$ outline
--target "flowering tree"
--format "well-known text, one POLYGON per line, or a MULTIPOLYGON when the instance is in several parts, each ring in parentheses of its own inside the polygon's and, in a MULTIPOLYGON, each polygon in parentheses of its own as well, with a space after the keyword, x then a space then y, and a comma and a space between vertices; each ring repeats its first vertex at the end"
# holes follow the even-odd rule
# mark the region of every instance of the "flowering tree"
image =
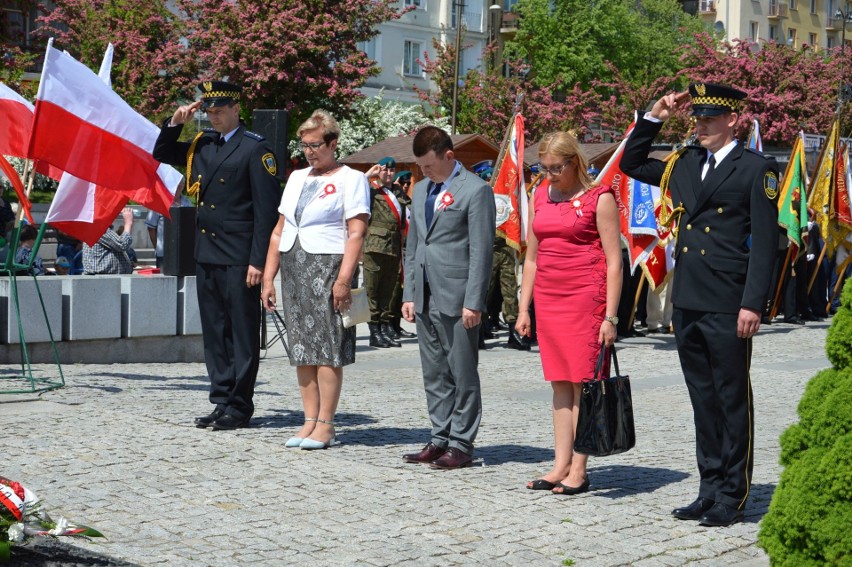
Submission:
MULTIPOLYGON (((499 144, 502 140, 513 113, 516 97, 521 93, 525 96, 521 110, 524 117, 527 139, 535 142, 546 133, 554 130, 573 129, 581 139, 587 138, 590 133, 589 125, 597 119, 597 113, 589 108, 596 95, 591 91, 584 91, 576 87, 558 100, 553 93, 561 88, 561 83, 546 87, 539 87, 524 79, 527 69, 521 61, 512 61, 509 65, 512 70, 509 77, 502 76, 500 70, 489 66, 484 69, 471 69, 464 77, 459 87, 457 110, 457 128, 459 132, 481 134, 499 144)), ((452 104, 452 87, 455 50, 454 45, 442 45, 435 39, 432 44, 438 55, 433 60, 426 53, 421 63, 425 72, 430 73, 438 88, 433 92, 418 90, 420 97, 436 109, 438 115, 446 115, 452 104)), ((489 49, 482 55, 487 60, 492 55, 489 49)))
POLYGON ((167 9, 165 0, 55 0, 56 9, 42 20, 56 39, 57 47, 66 49, 92 67, 97 67, 108 42, 115 44, 114 89, 137 110, 149 116, 170 114, 178 101, 195 99, 198 81, 225 77, 244 86, 243 109, 248 116, 254 108, 279 108, 289 110, 297 122, 319 106, 334 111, 348 108, 366 78, 379 71, 356 44, 374 37, 376 24, 399 17, 395 0, 231 0, 176 0, 174 12, 167 9))
MULTIPOLYGON (((0 81, 19 92, 26 91, 21 81, 25 71, 34 61, 36 57, 33 52, 23 49, 26 41, 25 28, 13 25, 9 18, 11 13, 0 9, 0 81)), ((32 0, 19 0, 17 6, 26 14, 35 8, 36 1, 32 0)))
MULTIPOLYGON (((827 132, 834 117, 840 80, 847 80, 852 69, 852 50, 847 50, 845 66, 840 62, 843 51, 839 48, 815 52, 809 45, 798 50, 772 42, 761 44, 759 49, 752 42, 741 40, 721 45, 706 34, 697 35, 697 42, 687 48, 682 57, 684 68, 679 74, 690 81, 718 82, 737 87, 748 94, 748 100, 740 126, 745 131, 754 117, 761 123, 761 134, 765 143, 789 144, 800 129, 811 132, 827 132)), ((841 125, 845 133, 852 124, 852 109, 848 104, 841 125)), ((742 130, 739 135, 746 136, 742 130)))

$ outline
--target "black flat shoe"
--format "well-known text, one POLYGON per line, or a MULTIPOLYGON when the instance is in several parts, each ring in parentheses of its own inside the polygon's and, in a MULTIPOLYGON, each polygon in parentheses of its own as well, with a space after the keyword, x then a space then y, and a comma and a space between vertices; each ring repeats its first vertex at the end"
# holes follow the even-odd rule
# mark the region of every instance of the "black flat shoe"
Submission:
POLYGON ((699 525, 714 527, 720 527, 729 526, 742 520, 743 518, 743 512, 737 509, 719 502, 717 502, 699 519, 699 525))
POLYGON ((572 487, 567 485, 560 482, 555 484, 554 488, 559 487, 563 490, 560 492, 553 492, 553 494, 562 495, 576 495, 587 492, 590 487, 590 483, 587 477, 579 487, 572 487))
POLYGON ((215 408, 213 412, 208 415, 203 417, 199 417, 195 418, 194 422, 197 428, 205 428, 211 426, 213 423, 224 415, 224 409, 215 408))
POLYGON ((544 479, 537 479, 532 481, 527 484, 526 488, 530 490, 551 490, 557 485, 551 482, 544 479))
POLYGON ((700 497, 687 506, 674 509, 671 513, 674 517, 684 520, 698 520, 709 510, 714 506, 715 502, 706 498, 700 497))

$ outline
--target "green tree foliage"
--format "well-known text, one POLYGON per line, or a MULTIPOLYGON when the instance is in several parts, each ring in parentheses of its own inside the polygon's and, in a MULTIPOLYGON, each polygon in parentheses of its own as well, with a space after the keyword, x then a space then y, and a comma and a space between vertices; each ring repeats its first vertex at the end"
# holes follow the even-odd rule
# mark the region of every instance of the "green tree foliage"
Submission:
POLYGON ((849 353, 852 349, 852 281, 847 281, 841 300, 841 307, 834 319, 827 340, 827 351, 835 367, 818 373, 808 384, 798 407, 800 422, 791 426, 781 436, 781 463, 785 468, 759 532, 760 545, 768 552, 773 566, 802 567, 828 565, 852 565, 852 434, 852 367, 849 353), (835 356, 844 349, 844 356, 835 356))
POLYGON ((558 82, 569 87, 578 82, 583 88, 590 88, 594 80, 608 80, 612 78, 611 66, 616 67, 631 84, 645 85, 660 77, 674 74, 682 68, 678 60, 679 49, 694 42, 694 34, 706 29, 700 19, 685 13, 677 0, 533 0, 522 0, 516 7, 521 16, 519 29, 514 39, 506 45, 509 54, 523 59, 532 66, 532 77, 538 86, 548 86, 558 82))

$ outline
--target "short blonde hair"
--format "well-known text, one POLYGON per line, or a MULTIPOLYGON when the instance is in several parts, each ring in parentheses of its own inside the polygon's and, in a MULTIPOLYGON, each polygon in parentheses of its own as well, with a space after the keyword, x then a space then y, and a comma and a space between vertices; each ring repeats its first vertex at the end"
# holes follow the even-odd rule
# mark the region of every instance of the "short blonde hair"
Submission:
POLYGON ((302 134, 306 131, 321 129, 323 133, 323 138, 326 144, 340 137, 340 128, 338 123, 330 113, 321 109, 316 109, 307 120, 300 125, 297 131, 297 136, 301 138, 302 134))
POLYGON ((577 177, 585 188, 592 186, 594 181, 588 172, 589 167, 587 159, 581 150, 577 138, 573 135, 567 132, 557 131, 545 135, 540 142, 538 152, 539 159, 546 154, 561 157, 565 161, 571 160, 576 156, 576 161, 574 161, 575 173, 577 177))

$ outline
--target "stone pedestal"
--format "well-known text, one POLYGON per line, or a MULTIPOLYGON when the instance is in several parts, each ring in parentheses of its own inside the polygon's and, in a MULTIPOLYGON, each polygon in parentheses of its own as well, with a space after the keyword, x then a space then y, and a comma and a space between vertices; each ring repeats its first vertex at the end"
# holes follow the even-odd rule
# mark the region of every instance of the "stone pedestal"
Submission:
POLYGON ((201 334, 201 326, 196 287, 196 276, 178 277, 177 304, 177 335, 197 335, 201 334))
POLYGON ((159 336, 172 336, 176 334, 177 318, 177 278, 166 276, 123 275, 121 279, 121 337, 128 338, 159 336))
POLYGON ((62 340, 79 340, 120 338, 122 329, 122 276, 96 275, 98 276, 68 276, 63 278, 63 325, 62 340))
MULTIPOLYGON (((50 342, 49 322, 55 341, 60 340, 63 321, 62 280, 58 277, 39 277, 38 282, 45 308, 43 312, 34 280, 31 276, 16 277, 18 300, 25 343, 50 342)), ((0 342, 7 344, 17 344, 21 342, 15 306, 13 301, 10 277, 2 277, 0 281, 0 342)))

